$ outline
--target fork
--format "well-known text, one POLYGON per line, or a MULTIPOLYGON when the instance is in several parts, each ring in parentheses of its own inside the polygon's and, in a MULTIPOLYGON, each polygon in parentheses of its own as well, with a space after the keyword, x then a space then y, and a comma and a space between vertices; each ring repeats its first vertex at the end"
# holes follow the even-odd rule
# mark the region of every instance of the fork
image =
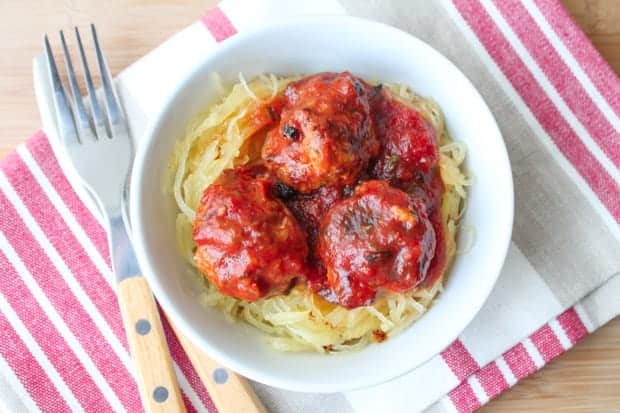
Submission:
POLYGON ((66 93, 46 34, 44 40, 59 135, 67 155, 77 173, 97 204, 104 219, 109 237, 109 247, 119 303, 132 357, 135 364, 142 403, 147 412, 185 412, 185 406, 180 393, 157 308, 150 289, 140 271, 123 219, 123 202, 126 185, 133 158, 133 150, 126 119, 113 85, 112 80, 99 43, 95 26, 90 25, 102 87, 102 106, 99 101, 87 61, 79 31, 75 27, 75 33, 88 99, 82 97, 63 31, 59 31, 71 94, 66 93))

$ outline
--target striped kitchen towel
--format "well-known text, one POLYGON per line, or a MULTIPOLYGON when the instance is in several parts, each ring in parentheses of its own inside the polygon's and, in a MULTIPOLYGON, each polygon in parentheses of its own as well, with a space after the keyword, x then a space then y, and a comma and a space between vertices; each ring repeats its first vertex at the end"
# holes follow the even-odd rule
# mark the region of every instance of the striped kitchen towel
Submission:
MULTIPOLYGON (((450 347, 411 373, 383 385, 346 394, 318 395, 287 392, 254 383, 258 394, 272 412, 380 412, 449 411, 470 412, 535 371, 620 312, 620 169, 620 82, 556 0, 478 2, 465 0, 435 2, 395 0, 385 1, 325 0, 306 2, 226 0, 201 19, 122 72, 117 79, 118 90, 128 112, 134 136, 139 137, 150 117, 170 92, 173 82, 220 42, 251 26, 302 14, 350 14, 378 20, 406 30, 439 50, 456 64, 478 88, 495 115, 509 150, 516 189, 516 215, 512 244, 501 278, 479 315, 450 347)), ((71 185, 74 179, 57 147, 43 60, 37 57, 34 67, 36 88, 46 134, 39 132, 0 163, 0 411, 15 412, 31 411, 142 411, 111 280, 106 235, 81 187, 71 185)), ((169 327, 165 326, 179 381, 189 412, 215 411, 215 407, 169 327)))

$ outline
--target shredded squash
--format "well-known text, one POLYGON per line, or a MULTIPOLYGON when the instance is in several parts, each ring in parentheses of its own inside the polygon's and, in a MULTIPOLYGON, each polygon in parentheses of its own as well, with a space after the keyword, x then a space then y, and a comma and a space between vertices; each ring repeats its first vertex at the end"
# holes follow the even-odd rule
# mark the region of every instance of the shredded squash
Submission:
MULTIPOLYGON (((247 140, 255 131, 250 128, 248 118, 259 105, 274 98, 296 77, 279 78, 273 75, 263 75, 249 82, 239 73, 239 82, 226 92, 220 102, 211 106, 191 123, 176 146, 170 164, 171 178, 166 188, 174 198, 179 209, 176 226, 177 245, 180 253, 186 259, 204 291, 201 296, 205 305, 218 307, 233 319, 245 321, 265 333, 265 337, 273 348, 284 351, 316 351, 324 353, 352 351, 397 334, 424 314, 442 290, 443 275, 430 287, 419 288, 408 294, 387 293, 379 296, 371 306, 348 309, 328 302, 302 285, 298 285, 287 295, 274 296, 250 303, 223 295, 198 272, 193 261, 195 246, 192 236, 192 225, 202 192, 226 169, 260 159, 260 148, 247 140)), ((464 144, 450 140, 440 108, 431 100, 418 95, 404 85, 383 84, 391 93, 416 109, 436 130, 440 146, 439 168, 446 189, 441 201, 441 213, 444 226, 447 252, 447 268, 456 251, 456 234, 459 220, 465 208, 466 188, 472 180, 462 169, 467 149, 464 144)))

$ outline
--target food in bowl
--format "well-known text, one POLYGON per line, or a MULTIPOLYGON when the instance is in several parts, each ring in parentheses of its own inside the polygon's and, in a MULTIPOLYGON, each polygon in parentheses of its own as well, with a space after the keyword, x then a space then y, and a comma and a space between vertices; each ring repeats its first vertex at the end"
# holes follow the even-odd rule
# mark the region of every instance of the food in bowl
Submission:
POLYGON ((365 81, 345 71, 341 73, 320 73, 303 77, 261 76, 247 83, 243 78, 191 125, 177 145, 170 165, 173 177, 170 187, 180 211, 176 224, 179 249, 203 282, 204 302, 263 331, 272 347, 286 351, 314 350, 325 353, 355 350, 397 334, 424 314, 436 298, 456 250, 456 228, 464 208, 469 176, 461 169, 465 154, 464 144, 450 140, 440 108, 431 100, 417 95, 405 86, 365 81))

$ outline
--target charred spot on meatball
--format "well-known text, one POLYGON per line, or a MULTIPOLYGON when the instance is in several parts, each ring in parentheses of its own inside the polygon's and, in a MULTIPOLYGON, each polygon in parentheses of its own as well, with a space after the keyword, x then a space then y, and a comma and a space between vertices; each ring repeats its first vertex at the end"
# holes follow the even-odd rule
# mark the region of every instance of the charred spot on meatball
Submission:
POLYGON ((366 91, 366 89, 360 80, 361 79, 355 78, 353 78, 353 84, 356 91, 358 95, 363 95, 366 91))
POLYGON ((278 181, 274 185, 274 189, 275 195, 279 198, 283 200, 287 200, 290 199, 296 195, 297 193, 295 190, 283 183, 278 181))
POLYGON ((377 84, 371 88, 369 93, 370 97, 374 97, 380 94, 381 90, 382 90, 383 86, 382 84, 377 84))
POLYGON ((298 140, 299 138, 299 131, 294 127, 286 123, 282 129, 282 135, 292 140, 298 140))

